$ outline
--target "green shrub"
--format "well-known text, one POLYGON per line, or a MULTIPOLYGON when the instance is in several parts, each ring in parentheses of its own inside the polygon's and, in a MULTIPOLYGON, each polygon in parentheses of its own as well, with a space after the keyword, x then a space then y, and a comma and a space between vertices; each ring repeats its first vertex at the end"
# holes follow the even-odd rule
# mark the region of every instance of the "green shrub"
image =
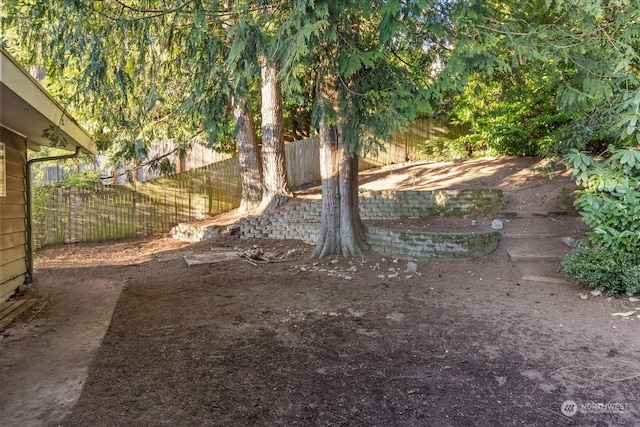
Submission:
POLYGON ((640 191, 628 185, 631 179, 626 178, 621 194, 615 194, 603 192, 578 191, 579 196, 575 204, 585 222, 593 231, 588 233, 590 241, 593 245, 604 248, 610 248, 616 251, 640 254, 638 243, 640 239, 640 191))
POLYGON ((562 268, 567 275, 593 288, 605 291, 612 295, 624 292, 640 293, 640 259, 632 253, 604 249, 595 247, 578 246, 569 253, 563 260, 561 264, 562 268))
POLYGON ((574 204, 585 222, 592 230, 588 234, 590 242, 593 246, 611 250, 616 253, 628 253, 640 258, 640 192, 640 149, 632 147, 610 148, 607 153, 611 156, 603 160, 599 161, 590 156, 576 151, 565 157, 572 169, 574 178, 584 188, 576 192, 577 198, 574 204))
POLYGON ((89 171, 79 172, 75 172, 69 173, 65 175, 62 181, 52 184, 51 187, 65 187, 90 187, 99 184, 100 180, 100 171, 90 170, 89 171))
POLYGON ((425 141, 421 148, 421 153, 426 154, 429 159, 435 161, 449 161, 466 158, 471 156, 475 150, 472 150, 470 146, 468 146, 465 137, 459 137, 442 136, 425 141))
POLYGON ((626 291, 635 294, 640 294, 640 264, 636 264, 623 271, 623 281, 626 285, 626 291))
POLYGON ((592 230, 588 234, 590 247, 575 248, 563 261, 562 266, 566 274, 588 285, 614 294, 626 291, 635 293, 640 291, 640 148, 632 146, 615 147, 611 145, 604 155, 597 157, 573 149, 565 158, 575 180, 583 189, 577 192, 578 197, 575 203, 584 221, 592 230))

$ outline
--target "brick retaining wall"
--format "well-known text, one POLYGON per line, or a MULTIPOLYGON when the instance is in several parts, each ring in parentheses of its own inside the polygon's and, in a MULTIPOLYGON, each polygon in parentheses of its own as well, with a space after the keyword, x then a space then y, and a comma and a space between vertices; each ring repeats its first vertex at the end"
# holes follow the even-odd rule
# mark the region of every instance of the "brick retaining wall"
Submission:
POLYGON ((504 209, 503 191, 495 189, 461 189, 455 190, 418 191, 411 190, 407 191, 386 190, 378 191, 368 191, 360 194, 360 200, 361 216, 363 220, 386 219, 398 219, 416 217, 448 216, 482 218, 495 215, 504 209))
POLYGON ((379 226, 366 225, 367 235, 367 241, 373 251, 393 258, 408 259, 416 259, 450 257, 473 257, 486 255, 494 251, 498 246, 501 234, 496 231, 476 233, 438 233, 420 232, 379 227, 379 226))
MULTIPOLYGON (((453 216, 473 218, 485 218, 494 216, 504 210, 504 202, 501 190, 491 189, 467 189, 463 190, 409 191, 386 190, 382 191, 368 191, 360 194, 361 216, 363 220, 386 220, 440 216, 453 216)), ((432 233, 395 230, 367 225, 367 240, 374 251, 398 258, 420 258, 450 256, 479 256, 492 252, 498 245, 500 233, 496 232, 466 234, 454 233, 432 233)), ((259 217, 248 217, 238 223, 241 238, 297 239, 309 244, 316 244, 320 234, 321 200, 293 200, 275 212, 259 217)))

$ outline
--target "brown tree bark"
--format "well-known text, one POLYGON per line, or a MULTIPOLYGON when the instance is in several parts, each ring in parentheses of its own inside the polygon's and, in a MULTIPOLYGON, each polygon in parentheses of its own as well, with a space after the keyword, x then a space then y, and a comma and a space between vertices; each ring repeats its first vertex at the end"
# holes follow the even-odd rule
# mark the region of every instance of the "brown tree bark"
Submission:
POLYGON ((328 255, 336 254, 340 253, 341 244, 340 237, 340 197, 338 181, 339 173, 337 161, 338 145, 338 139, 337 130, 335 125, 330 126, 324 117, 319 124, 319 139, 320 145, 319 152, 322 183, 322 194, 321 233, 314 252, 312 256, 316 258, 322 258, 328 255))
POLYGON ((242 198, 240 207, 240 211, 253 212, 260 206, 262 195, 262 168, 258 151, 258 146, 254 128, 252 112, 247 98, 243 96, 235 95, 233 99, 233 108, 234 122, 236 129, 236 142, 240 168, 242 187, 242 198))
POLYGON ((341 245, 340 250, 343 256, 355 256, 361 254, 363 250, 367 247, 364 224, 362 222, 359 209, 358 174, 358 169, 359 159, 357 154, 351 155, 349 147, 344 143, 345 139, 343 135, 339 140, 339 158, 340 162, 339 173, 340 207, 340 229, 341 245))
POLYGON ((320 258, 330 255, 340 254, 346 257, 359 255, 366 247, 365 229, 360 216, 358 193, 358 154, 352 154, 347 140, 344 112, 337 107, 337 99, 333 76, 328 76, 319 95, 330 101, 337 114, 338 119, 336 124, 330 125, 325 114, 321 119, 320 126, 320 163, 322 182, 322 230, 312 257, 320 258))
POLYGON ((262 134, 262 150, 263 184, 262 201, 258 211, 264 212, 274 209, 286 202, 292 196, 287 177, 284 142, 282 105, 283 101, 280 83, 278 79, 279 65, 277 61, 270 61, 266 55, 262 54, 260 58, 261 64, 262 124, 261 128, 262 134))

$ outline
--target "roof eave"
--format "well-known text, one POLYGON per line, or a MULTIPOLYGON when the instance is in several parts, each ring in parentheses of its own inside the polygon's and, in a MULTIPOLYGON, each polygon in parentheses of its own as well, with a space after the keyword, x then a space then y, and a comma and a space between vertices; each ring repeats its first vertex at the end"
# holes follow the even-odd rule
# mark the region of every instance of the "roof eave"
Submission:
POLYGON ((25 137, 29 143, 49 146, 53 144, 44 134, 45 129, 55 129, 64 146, 59 148, 73 149, 78 146, 85 152, 94 154, 98 151, 95 143, 91 137, 77 122, 25 69, 21 67, 9 53, 1 48, 2 60, 0 71, 0 96, 2 103, 0 114, 1 124, 16 133, 25 137))

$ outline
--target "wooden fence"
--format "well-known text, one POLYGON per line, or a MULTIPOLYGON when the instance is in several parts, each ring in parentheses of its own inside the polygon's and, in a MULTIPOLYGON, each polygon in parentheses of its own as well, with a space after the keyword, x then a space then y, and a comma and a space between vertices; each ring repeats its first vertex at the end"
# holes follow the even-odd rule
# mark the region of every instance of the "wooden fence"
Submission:
MULTIPOLYGON (((50 244, 108 240, 156 234, 166 232, 177 223, 196 221, 233 209, 240 205, 241 187, 238 158, 232 158, 185 172, 140 183, 113 185, 102 185, 86 188, 52 188, 34 197, 33 222, 34 244, 36 248, 50 244)), ((445 123, 431 120, 422 120, 415 123, 407 132, 397 135, 374 155, 365 156, 360 163, 361 169, 405 162, 408 155, 413 160, 425 159, 419 148, 427 140, 447 131, 445 123)), ((294 189, 320 180, 319 157, 319 142, 316 137, 304 140, 295 141, 286 145, 287 172, 290 185, 294 189)))

